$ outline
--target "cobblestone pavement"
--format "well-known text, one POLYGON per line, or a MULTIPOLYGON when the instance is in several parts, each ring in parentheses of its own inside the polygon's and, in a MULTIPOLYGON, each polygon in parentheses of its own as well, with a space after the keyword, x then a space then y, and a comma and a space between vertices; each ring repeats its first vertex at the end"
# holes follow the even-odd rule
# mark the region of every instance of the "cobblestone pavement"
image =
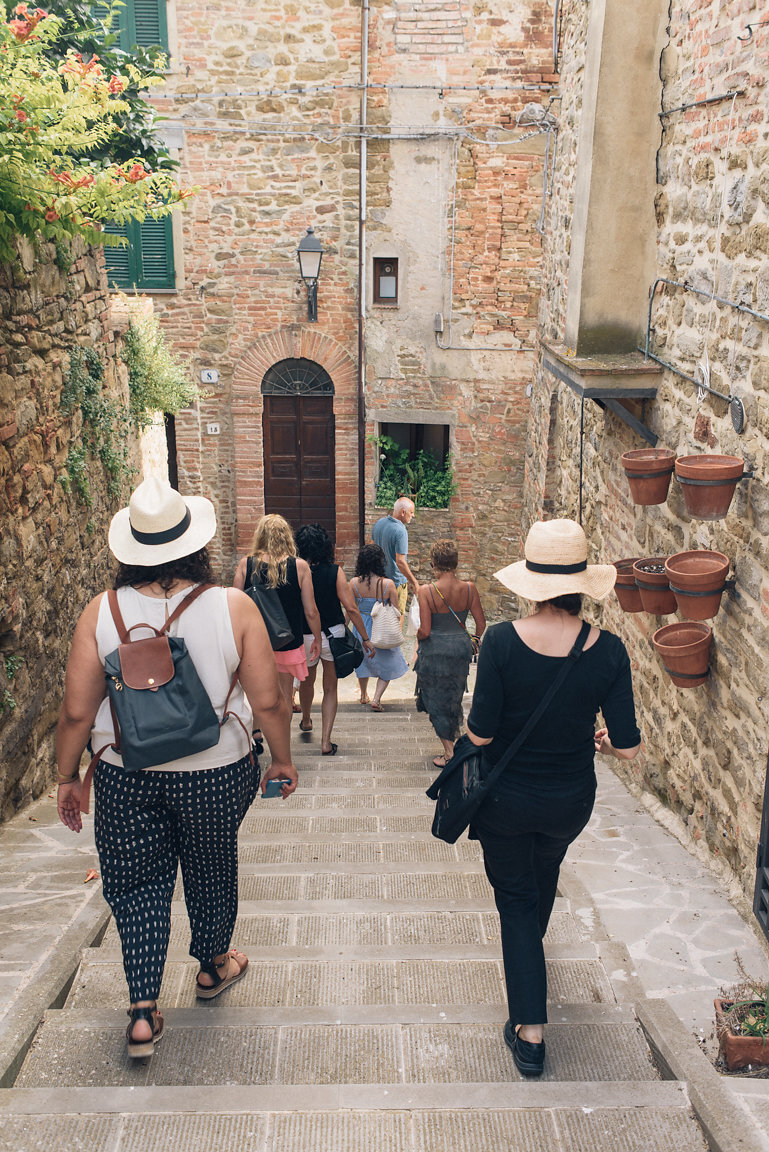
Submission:
POLYGON ((595 816, 567 860, 547 941, 550 1005, 547 1073, 539 1084, 521 1080, 500 1037, 506 1015, 496 914, 475 843, 442 844, 429 837, 430 803, 424 795, 439 747, 427 721, 413 708, 413 674, 389 687, 382 716, 358 705, 355 678, 342 683, 336 757, 320 759, 318 731, 294 737, 301 787, 288 801, 256 801, 241 832, 241 906, 235 941, 252 958, 248 976, 211 1005, 195 1003, 181 892, 175 901, 171 948, 161 997, 168 1033, 151 1061, 128 1061, 124 1054, 125 990, 117 938, 91 869, 98 870, 90 827, 77 838, 57 823, 53 798, 47 796, 0 830, 0 1152, 152 1152, 171 1146, 189 1152, 227 1145, 267 1152, 286 1148, 330 1152, 367 1146, 400 1152, 537 1150, 612 1152, 700 1151, 706 1147, 731 1152, 769 1149, 769 1081, 719 1076, 712 1064, 712 999, 721 986, 739 979, 737 961, 761 979, 767 956, 749 922, 741 918, 712 876, 601 766, 595 816))

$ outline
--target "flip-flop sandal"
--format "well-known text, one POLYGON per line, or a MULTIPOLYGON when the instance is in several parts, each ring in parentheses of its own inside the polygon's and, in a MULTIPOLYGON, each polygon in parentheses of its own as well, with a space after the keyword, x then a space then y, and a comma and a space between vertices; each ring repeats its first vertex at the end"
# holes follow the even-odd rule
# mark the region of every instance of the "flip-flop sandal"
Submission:
POLYGON ((433 759, 433 765, 437 768, 441 768, 445 767, 448 761, 446 755, 440 755, 433 759))
POLYGON ((157 1007, 142 1006, 128 1009, 129 1023, 126 1030, 127 1050, 128 1057, 139 1058, 147 1057, 153 1054, 155 1044, 159 1042, 162 1037, 164 1029, 164 1020, 157 1007), (152 1037, 147 1040, 137 1041, 132 1039, 132 1033, 135 1023, 140 1020, 147 1021, 152 1029, 152 1037))
POLYGON ((378 703, 371 702, 370 706, 372 711, 377 712, 375 713, 380 713, 384 712, 384 708, 378 703))
POLYGON ((218 995, 228 987, 242 978, 246 973, 248 966, 248 959, 244 954, 233 948, 229 950, 223 961, 208 968, 201 968, 201 972, 210 976, 216 981, 212 986, 201 985, 198 977, 195 987, 197 998, 210 999, 218 995), (228 966, 231 956, 240 965, 240 969, 236 974, 224 978, 220 976, 218 970, 228 966))
POLYGON ((371 700, 367 695, 365 698, 363 697, 360 698, 359 703, 362 705, 369 705, 371 704, 371 700))
POLYGON ((331 746, 328 751, 322 750, 322 756, 331 756, 335 755, 338 749, 338 744, 331 742, 331 746))
POLYGON ((299 722, 299 730, 302 732, 308 732, 312 731, 313 724, 311 719, 306 727, 302 721, 299 722))
POLYGON ((292 710, 294 714, 299 714, 303 711, 300 705, 296 703, 292 703, 292 710))

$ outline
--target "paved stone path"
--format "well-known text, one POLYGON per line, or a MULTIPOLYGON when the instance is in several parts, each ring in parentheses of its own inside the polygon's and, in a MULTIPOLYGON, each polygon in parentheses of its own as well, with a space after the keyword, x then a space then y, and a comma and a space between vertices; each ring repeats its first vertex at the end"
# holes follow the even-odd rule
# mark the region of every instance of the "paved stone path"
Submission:
POLYGON ((195 1000, 181 892, 175 902, 171 947, 161 998, 168 1030, 151 1061, 128 1061, 124 1053, 125 987, 114 924, 84 956, 73 981, 72 940, 91 941, 106 918, 97 886, 82 883, 95 858, 88 832, 79 840, 51 821, 51 800, 43 801, 0 833, 10 866, 0 887, 5 906, 0 925, 0 1053, 5 1055, 0 1103, 0 1152, 152 1152, 171 1146, 189 1152, 226 1146, 272 1152, 289 1147, 329 1152, 368 1146, 399 1152, 537 1150, 615 1152, 700 1151, 706 1146, 690 1105, 695 1104, 713 1149, 769 1148, 760 1130, 769 1099, 755 1084, 740 1097, 729 1093, 663 998, 700 1023, 700 985, 709 999, 735 946, 760 950, 748 929, 693 860, 603 771, 600 805, 563 879, 546 944, 551 1005, 546 1076, 538 1083, 521 1079, 502 1040, 505 1006, 497 919, 476 844, 445 845, 429 837, 430 803, 425 796, 437 743, 426 720, 393 684, 382 716, 356 705, 353 681, 345 684, 335 736, 341 750, 334 759, 319 756, 319 733, 294 737, 301 789, 287 801, 256 800, 241 833, 241 906, 234 942, 251 956, 249 975, 209 1006, 195 1000), (51 1004, 21 1064, 29 1019, 51 1004), (725 936, 712 930, 716 907, 733 917, 725 936), (750 1141, 730 1140, 736 1119, 753 1127, 750 1141), (696 923, 710 891, 713 904, 697 938, 696 923), (671 853, 663 878, 659 847, 671 853), (647 1037, 659 1059, 665 1080, 652 1060, 647 1037), (692 906, 677 895, 679 876, 692 906))

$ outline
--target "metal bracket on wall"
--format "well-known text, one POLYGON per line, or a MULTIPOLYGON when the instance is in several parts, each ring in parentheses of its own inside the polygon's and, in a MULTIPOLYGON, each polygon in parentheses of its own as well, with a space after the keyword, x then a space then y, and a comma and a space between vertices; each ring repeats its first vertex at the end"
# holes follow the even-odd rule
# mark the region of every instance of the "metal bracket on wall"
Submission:
POLYGON ((636 417, 618 400, 606 397, 596 398, 596 402, 599 406, 610 410, 653 447, 658 443, 658 436, 636 417))

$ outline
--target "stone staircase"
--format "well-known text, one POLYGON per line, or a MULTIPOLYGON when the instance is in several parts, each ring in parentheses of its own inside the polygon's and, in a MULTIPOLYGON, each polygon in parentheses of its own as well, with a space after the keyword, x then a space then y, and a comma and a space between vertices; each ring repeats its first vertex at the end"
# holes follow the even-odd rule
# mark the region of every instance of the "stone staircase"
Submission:
POLYGON ((210 1004, 196 1001, 192 987, 197 966, 186 953, 188 929, 179 891, 161 999, 167 1030, 151 1061, 129 1061, 125 1054, 125 984, 113 922, 99 947, 85 952, 63 1009, 47 1011, 13 1088, 3 1092, 0 1152, 128 1152, 236 1150, 240 1152, 351 1152, 373 1147, 392 1152, 552 1152, 702 1152, 705 1144, 682 1083, 659 1078, 629 999, 630 978, 622 951, 603 936, 590 902, 566 870, 546 941, 551 1005, 546 1073, 540 1082, 520 1078, 501 1036, 506 1014, 497 918, 477 845, 464 838, 454 847, 432 840, 429 831, 431 804, 425 796, 437 743, 428 723, 405 701, 394 701, 378 716, 352 702, 341 704, 335 732, 339 755, 321 759, 319 732, 294 738, 301 789, 287 801, 257 799, 241 830, 240 916, 233 941, 251 957, 248 977, 210 1004))

